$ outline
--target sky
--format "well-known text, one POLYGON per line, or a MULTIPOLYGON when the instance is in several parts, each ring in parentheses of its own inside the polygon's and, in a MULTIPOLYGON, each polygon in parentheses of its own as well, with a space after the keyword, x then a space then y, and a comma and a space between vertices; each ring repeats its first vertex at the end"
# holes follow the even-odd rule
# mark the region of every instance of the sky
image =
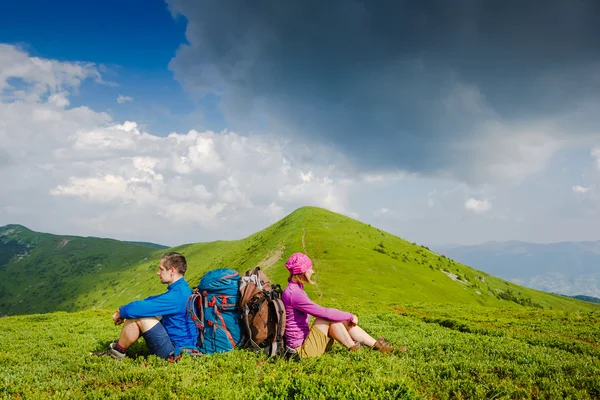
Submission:
POLYGON ((564 1, 365 1, 351 0, 255 1, 136 0, 125 2, 25 1, 0 4, 0 226, 15 223, 43 232, 149 241, 168 245, 244 238, 305 205, 322 207, 359 220, 421 245, 460 244, 515 240, 544 243, 562 241, 600 240, 600 3, 594 0, 564 1))

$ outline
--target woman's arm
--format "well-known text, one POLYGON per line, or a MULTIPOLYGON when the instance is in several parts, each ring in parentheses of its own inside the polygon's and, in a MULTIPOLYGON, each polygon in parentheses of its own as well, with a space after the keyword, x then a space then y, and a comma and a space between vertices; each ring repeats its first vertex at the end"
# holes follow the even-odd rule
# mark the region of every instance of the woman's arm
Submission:
POLYGON ((312 316, 336 322, 340 322, 347 321, 352 322, 355 318, 353 314, 333 308, 326 308, 316 304, 310 300, 307 294, 303 290, 294 293, 291 298, 292 302, 292 307, 300 310, 312 316))

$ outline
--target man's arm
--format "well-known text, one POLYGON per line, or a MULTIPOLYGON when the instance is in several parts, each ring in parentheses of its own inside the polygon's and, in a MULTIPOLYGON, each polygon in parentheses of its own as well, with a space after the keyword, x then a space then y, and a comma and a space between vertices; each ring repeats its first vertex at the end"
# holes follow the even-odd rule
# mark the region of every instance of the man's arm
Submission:
MULTIPOLYGON (((178 312, 181 308, 180 300, 179 300, 174 292, 170 291, 156 296, 152 296, 143 300, 135 301, 120 307, 118 317, 125 318, 137 318, 152 317, 172 314, 178 312)), ((114 320, 117 313, 113 317, 114 320)))

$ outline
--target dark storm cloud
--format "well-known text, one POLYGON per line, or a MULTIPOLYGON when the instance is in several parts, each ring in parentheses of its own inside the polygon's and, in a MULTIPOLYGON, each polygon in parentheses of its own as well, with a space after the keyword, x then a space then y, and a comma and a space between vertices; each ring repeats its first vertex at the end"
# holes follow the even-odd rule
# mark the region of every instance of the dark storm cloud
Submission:
POLYGON ((458 154, 447 150, 457 142, 467 143, 479 134, 482 120, 534 121, 551 117, 595 96, 600 86, 600 1, 333 1, 203 1, 169 0, 170 10, 188 19, 187 37, 189 44, 181 46, 170 66, 176 77, 190 92, 200 95, 211 93, 221 96, 221 109, 231 128, 244 130, 265 128, 331 143, 348 154, 362 166, 371 169, 401 168, 423 174, 444 170, 460 175, 468 153, 458 154))

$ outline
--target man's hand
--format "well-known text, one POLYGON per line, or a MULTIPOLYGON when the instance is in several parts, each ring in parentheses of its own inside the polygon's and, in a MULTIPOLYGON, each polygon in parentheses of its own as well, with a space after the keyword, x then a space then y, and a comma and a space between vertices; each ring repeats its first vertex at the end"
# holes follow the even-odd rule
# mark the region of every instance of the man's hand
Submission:
POLYGON ((112 318, 114 322, 115 325, 119 325, 123 323, 124 321, 124 320, 121 315, 119 309, 117 309, 117 311, 113 314, 112 318))

